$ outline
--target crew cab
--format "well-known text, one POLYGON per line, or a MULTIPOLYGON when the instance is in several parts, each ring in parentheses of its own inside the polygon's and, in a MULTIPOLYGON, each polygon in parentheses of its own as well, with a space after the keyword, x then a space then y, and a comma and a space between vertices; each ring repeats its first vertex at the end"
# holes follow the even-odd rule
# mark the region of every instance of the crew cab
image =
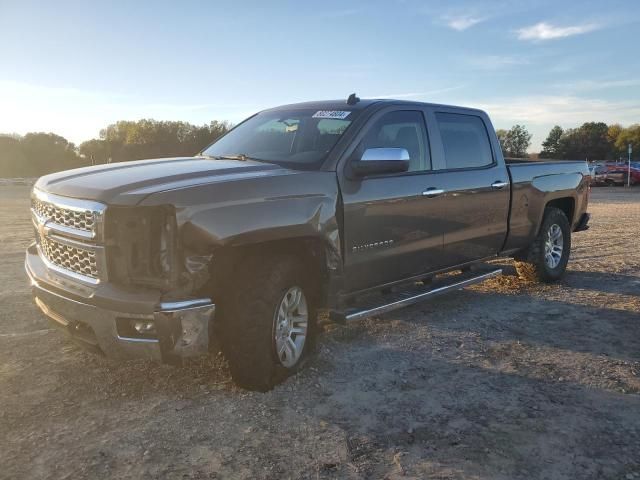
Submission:
POLYGON ((27 249, 25 263, 37 306, 57 325, 88 347, 114 358, 148 358, 179 365, 187 356, 206 355, 218 345, 226 355, 234 381, 247 388, 266 391, 303 366, 317 333, 317 311, 324 310, 333 321, 343 322, 383 313, 501 274, 501 270, 486 262, 499 257, 515 257, 520 273, 547 282, 562 277, 569 259, 572 233, 588 229, 589 172, 585 162, 506 162, 487 113, 470 108, 391 100, 361 100, 353 95, 348 100, 301 103, 264 110, 248 118, 194 157, 144 160, 89 167, 47 175, 38 180, 32 191, 32 215, 37 240, 27 249))

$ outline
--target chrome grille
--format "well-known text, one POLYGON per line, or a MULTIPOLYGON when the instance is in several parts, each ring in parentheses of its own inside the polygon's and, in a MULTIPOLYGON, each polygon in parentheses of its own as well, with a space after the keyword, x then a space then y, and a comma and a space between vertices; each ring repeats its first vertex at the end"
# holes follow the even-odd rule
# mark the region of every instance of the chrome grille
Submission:
POLYGON ((52 264, 70 271, 96 279, 99 277, 98 264, 95 251, 91 250, 67 245, 60 243, 49 237, 41 237, 40 242, 41 250, 44 255, 52 264))
POLYGON ((107 279, 107 273, 104 240, 104 216, 106 205, 97 202, 58 196, 34 188, 32 195, 32 216, 40 255, 50 269, 58 273, 82 282, 94 285, 107 279))
POLYGON ((93 232, 95 224, 95 216, 93 210, 78 210, 60 207, 48 202, 46 202, 36 197, 32 197, 32 207, 34 211, 40 218, 45 219, 55 224, 87 232, 93 232))

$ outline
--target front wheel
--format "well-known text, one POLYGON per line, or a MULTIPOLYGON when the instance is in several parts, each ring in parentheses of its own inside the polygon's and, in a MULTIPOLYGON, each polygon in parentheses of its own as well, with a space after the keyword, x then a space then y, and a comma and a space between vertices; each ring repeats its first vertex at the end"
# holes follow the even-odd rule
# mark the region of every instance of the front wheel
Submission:
POLYGON ((315 332, 315 291, 296 258, 284 255, 275 255, 269 258, 255 256, 245 260, 234 277, 231 288, 227 296, 224 314, 221 319, 222 349, 227 359, 234 382, 240 386, 250 390, 267 391, 300 369, 312 348, 315 332))
POLYGON ((571 229, 568 219, 563 211, 554 207, 548 207, 545 211, 540 231, 521 259, 517 259, 515 264, 518 273, 521 278, 549 283, 559 280, 565 273, 570 254, 571 244, 571 229))

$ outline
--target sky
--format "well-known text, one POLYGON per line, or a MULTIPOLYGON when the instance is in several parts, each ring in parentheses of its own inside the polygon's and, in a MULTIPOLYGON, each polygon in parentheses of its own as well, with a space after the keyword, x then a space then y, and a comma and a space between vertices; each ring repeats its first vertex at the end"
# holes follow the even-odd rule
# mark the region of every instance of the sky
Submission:
POLYGON ((30 131, 52 131, 76 143, 98 137, 100 129, 115 121, 151 118, 204 124, 214 119, 236 122, 263 108, 300 101, 345 98, 354 91, 362 98, 396 98, 483 108, 489 113, 496 128, 508 128, 517 123, 525 125, 533 135, 531 151, 538 151, 552 125, 575 127, 589 120, 626 125, 640 122, 640 0, 538 0, 423 1, 419 0, 355 1, 127 1, 58 1, 0 0, 0 132, 23 134, 30 131))

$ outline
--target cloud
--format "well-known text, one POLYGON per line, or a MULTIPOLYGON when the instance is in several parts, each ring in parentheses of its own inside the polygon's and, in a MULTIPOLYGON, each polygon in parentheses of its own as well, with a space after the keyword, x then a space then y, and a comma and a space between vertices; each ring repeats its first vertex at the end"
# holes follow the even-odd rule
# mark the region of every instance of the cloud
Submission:
POLYGON ((573 95, 564 96, 560 95, 535 95, 531 96, 500 98, 484 103, 466 102, 462 104, 484 109, 489 115, 497 128, 509 128, 516 123, 525 125, 533 135, 531 151, 539 150, 544 139, 553 125, 559 125, 565 128, 573 128, 589 121, 602 121, 608 124, 617 123, 628 125, 637 123, 640 116, 640 101, 612 101, 573 95))
POLYGON ((470 15, 447 15, 442 18, 448 27, 457 31, 463 31, 487 20, 487 17, 482 17, 470 15))
POLYGON ((555 26, 545 22, 541 22, 531 26, 522 28, 516 31, 517 35, 520 40, 543 41, 573 36, 587 33, 598 29, 600 26, 594 23, 561 27, 559 26, 555 26))
POLYGON ((499 100, 481 105, 491 116, 497 119, 542 124, 559 124, 569 126, 575 126, 588 121, 604 121, 608 123, 620 123, 629 124, 635 122, 640 115, 640 102, 609 101, 600 99, 575 96, 535 96, 518 97, 499 100))

